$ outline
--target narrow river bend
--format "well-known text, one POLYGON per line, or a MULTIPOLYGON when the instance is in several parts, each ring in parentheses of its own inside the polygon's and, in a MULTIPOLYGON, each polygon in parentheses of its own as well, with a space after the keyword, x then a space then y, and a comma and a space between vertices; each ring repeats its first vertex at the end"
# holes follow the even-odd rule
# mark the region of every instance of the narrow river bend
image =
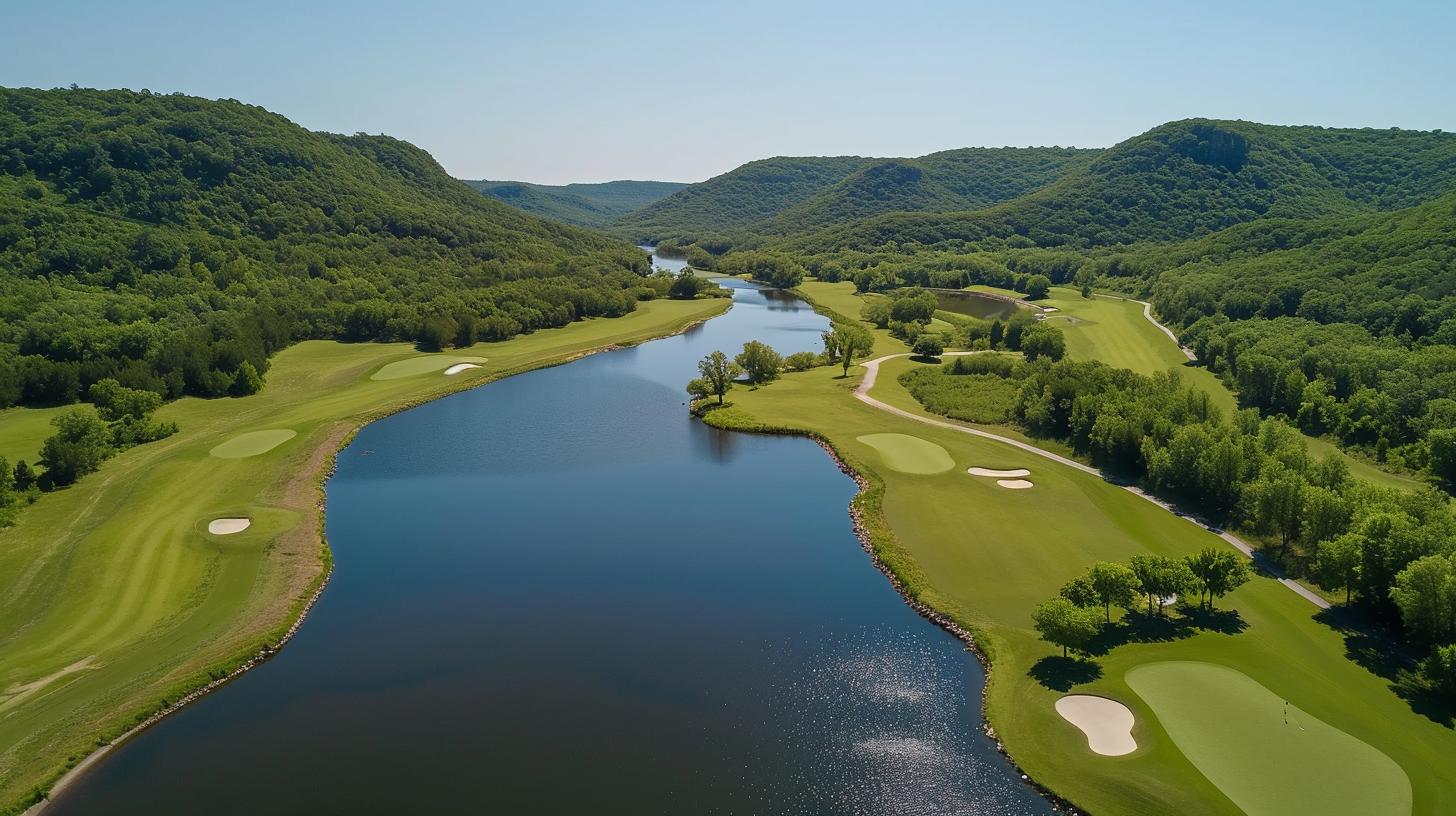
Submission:
POLYGON ((276 658, 126 744, 55 800, 51 814, 467 813, 730 814, 1037 814, 1050 812, 980 733, 981 668, 959 643, 908 608, 860 550, 845 508, 856 487, 811 440, 717 432, 688 417, 682 389, 702 355, 759 338, 784 353, 817 348, 825 321, 796 298, 731 280, 733 310, 686 334, 515 377, 425 405, 368 426, 342 454, 328 489, 327 533, 337 560, 332 582, 300 632, 276 658))

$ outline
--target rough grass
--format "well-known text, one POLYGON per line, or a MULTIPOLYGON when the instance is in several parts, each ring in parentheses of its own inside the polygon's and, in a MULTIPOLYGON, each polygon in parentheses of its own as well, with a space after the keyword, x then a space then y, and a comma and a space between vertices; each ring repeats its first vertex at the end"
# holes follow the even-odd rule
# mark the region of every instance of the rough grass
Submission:
MULTIPOLYGON (((87 668, 63 676, 0 715, 0 812, 17 809, 97 746, 214 677, 219 677, 282 636, 326 572, 330 556, 321 539, 320 487, 334 452, 364 421, 507 374, 567 360, 592 349, 657 337, 728 308, 728 300, 663 301, 646 302, 629 317, 592 320, 478 347, 492 359, 488 373, 472 378, 434 376, 372 381, 369 374, 394 361, 420 357, 408 344, 301 343, 277 355, 262 393, 242 399, 185 399, 163 406, 158 417, 179 423, 178 435, 124 452, 72 488, 45 495, 0 536, 0 692, 46 677, 89 657, 87 668), (242 432, 294 428, 299 438, 249 458, 219 460, 208 452, 242 432), (224 540, 207 537, 206 522, 222 516, 247 516, 254 522, 247 532, 224 540)), ((30 413, 0 413, 0 438, 13 448, 39 445, 30 413)))
MULTIPOLYGON (((877 551, 912 594, 974 633, 993 662, 985 708, 999 738, 1029 775, 1091 812, 1127 814, 1240 813, 1240 809, 1179 750, 1150 708, 1124 682, 1125 673, 1139 665, 1180 659, 1214 663, 1237 669, 1305 711, 1390 757, 1411 779, 1415 813, 1456 812, 1456 731, 1414 712, 1383 679, 1348 659, 1344 635, 1314 619, 1316 608, 1270 578, 1258 577, 1220 602, 1220 614, 1162 621, 1125 617, 1102 643, 1094 662, 1061 659, 1060 650, 1038 639, 1030 621, 1032 608, 1097 559, 1125 560, 1138 552, 1181 556, 1207 546, 1228 546, 1192 523, 1095 477, 987 440, 894 417, 851 398, 857 376, 839 380, 829 368, 791 375, 757 391, 735 392, 734 405, 721 418, 740 428, 802 429, 825 440, 873 486, 857 500, 877 551), (1072 690, 1124 700, 1136 714, 1139 751, 1126 757, 1101 757, 1088 752, 1084 735, 1054 712, 1055 699, 1072 690), (945 448, 957 466, 934 476, 905 474, 881 465, 878 452, 858 439, 883 432, 914 435, 945 448), (1032 469, 1038 489, 1012 492, 964 475, 964 467, 989 464, 1032 469)), ((884 364, 874 395, 923 414, 892 374, 918 364, 900 358, 884 364)))
POLYGON ((971 423, 990 425, 1000 425, 1010 421, 1012 408, 1022 385, 1021 381, 990 375, 949 375, 936 368, 920 367, 902 373, 898 380, 920 403, 933 412, 971 423))
POLYGON ((1371 814, 1409 814, 1411 809, 1411 785, 1402 769, 1380 751, 1298 708, 1242 673, 1217 664, 1179 661, 1148 664, 1136 667, 1126 675, 1129 686, 1149 704, 1177 747, 1213 782, 1250 816, 1278 816, 1293 813, 1316 813, 1328 816, 1367 816, 1371 814))

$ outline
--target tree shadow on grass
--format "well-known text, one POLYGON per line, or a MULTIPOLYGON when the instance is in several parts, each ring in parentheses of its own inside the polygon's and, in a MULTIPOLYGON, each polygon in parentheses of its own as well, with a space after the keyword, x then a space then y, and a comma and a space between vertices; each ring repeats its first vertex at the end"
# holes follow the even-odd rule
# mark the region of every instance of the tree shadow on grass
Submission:
POLYGON ((1056 655, 1043 658, 1028 671, 1028 675, 1045 687, 1055 691, 1067 692, 1074 686, 1091 682, 1101 677, 1103 673, 1102 667, 1096 662, 1088 659, 1056 655))
POLYGON ((1366 614, 1348 607, 1334 606, 1319 612, 1314 618, 1343 635, 1346 655, 1349 659, 1387 681, 1391 689, 1409 704, 1413 711, 1446 727, 1456 726, 1456 699, 1429 686, 1419 674, 1416 657, 1404 649, 1394 633, 1366 614))
POLYGON ((1248 624, 1235 609, 1185 608, 1181 613, 1151 614, 1143 611, 1131 612, 1103 629, 1086 647, 1089 654, 1102 655, 1119 646, 1131 643, 1158 643, 1171 642, 1194 636, 1200 632, 1209 631, 1231 635, 1238 634, 1248 628, 1248 624))

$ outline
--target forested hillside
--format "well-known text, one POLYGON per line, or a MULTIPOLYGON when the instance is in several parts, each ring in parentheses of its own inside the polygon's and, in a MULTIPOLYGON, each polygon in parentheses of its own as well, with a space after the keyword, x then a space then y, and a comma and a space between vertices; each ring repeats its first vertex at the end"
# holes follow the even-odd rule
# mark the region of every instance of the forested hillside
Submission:
POLYGON ((741 231, 752 223, 770 218, 812 197, 827 187, 872 164, 876 160, 859 157, 777 157, 751 162, 700 183, 690 185, 666 198, 618 220, 610 227, 613 233, 638 243, 656 243, 664 238, 697 240, 741 231))
POLYGON ((943 212, 976 209, 1012 199, 1042 187, 1089 160, 1099 151, 1068 148, 969 148, 939 152, 918 158, 782 157, 754 162, 684 190, 648 208, 619 220, 611 228, 615 233, 641 241, 697 242, 705 248, 744 247, 880 214, 900 211, 943 212))
POLYGON ((581 183, 562 185, 544 185, 513 181, 465 180, 466 184, 486 195, 531 214, 571 224, 596 228, 603 227, 613 220, 646 206, 686 187, 686 183, 650 181, 616 181, 601 183, 581 183))
POLYGON ((1166 124, 1116 146, 1036 192, 985 210, 945 214, 894 213, 833 226, 810 236, 785 242, 785 248, 813 252, 912 244, 941 248, 1032 246, 1083 248, 1190 238, 1265 217, 1308 218, 1407 208, 1445 193, 1456 183, 1456 134, 1417 131, 1270 126, 1238 121, 1187 120, 1166 124))
POLYGON ((1151 289, 1155 306, 1210 368, 1229 377, 1244 403, 1287 418, 1311 434, 1331 434, 1380 458, 1394 457, 1412 469, 1430 468, 1440 478, 1456 486, 1456 248, 1456 195, 1456 191, 1435 201, 1393 213, 1302 222, 1280 220, 1245 225, 1185 244, 1113 257, 1097 266, 1121 275, 1135 275, 1151 289))
POLYGON ((245 392, 258 384, 242 374, 244 362, 263 372, 270 353, 299 338, 412 339, 428 347, 504 337, 593 315, 619 315, 634 309, 647 259, 639 250, 597 234, 527 216, 452 179, 422 150, 385 136, 314 134, 260 108, 236 102, 125 91, 0 89, 0 404, 72 402, 105 377, 170 397, 245 392))
POLYGON ((897 211, 940 212, 978 209, 1018 197, 1058 179, 1071 168, 1085 163, 1099 151, 1056 148, 969 148, 941 152, 914 159, 888 159, 863 168, 807 200, 750 228, 765 236, 792 235, 851 220, 897 211))

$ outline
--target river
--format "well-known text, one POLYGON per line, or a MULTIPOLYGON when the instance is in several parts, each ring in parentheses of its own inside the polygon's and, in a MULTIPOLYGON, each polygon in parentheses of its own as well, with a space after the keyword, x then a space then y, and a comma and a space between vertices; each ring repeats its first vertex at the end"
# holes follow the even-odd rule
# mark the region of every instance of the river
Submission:
POLYGON ((961 644, 907 607, 857 544, 845 509, 856 487, 811 440, 723 433, 689 418, 682 389, 704 354, 759 338, 784 353, 817 348, 826 321, 794 297, 730 279, 735 308, 686 334, 522 375, 448 397, 369 425, 342 454, 328 491, 326 529, 337 562, 331 583, 298 634, 277 657, 130 741, 56 798, 47 814, 465 813, 724 814, 1039 814, 1051 812, 980 732, 979 701, 984 674, 961 644))

